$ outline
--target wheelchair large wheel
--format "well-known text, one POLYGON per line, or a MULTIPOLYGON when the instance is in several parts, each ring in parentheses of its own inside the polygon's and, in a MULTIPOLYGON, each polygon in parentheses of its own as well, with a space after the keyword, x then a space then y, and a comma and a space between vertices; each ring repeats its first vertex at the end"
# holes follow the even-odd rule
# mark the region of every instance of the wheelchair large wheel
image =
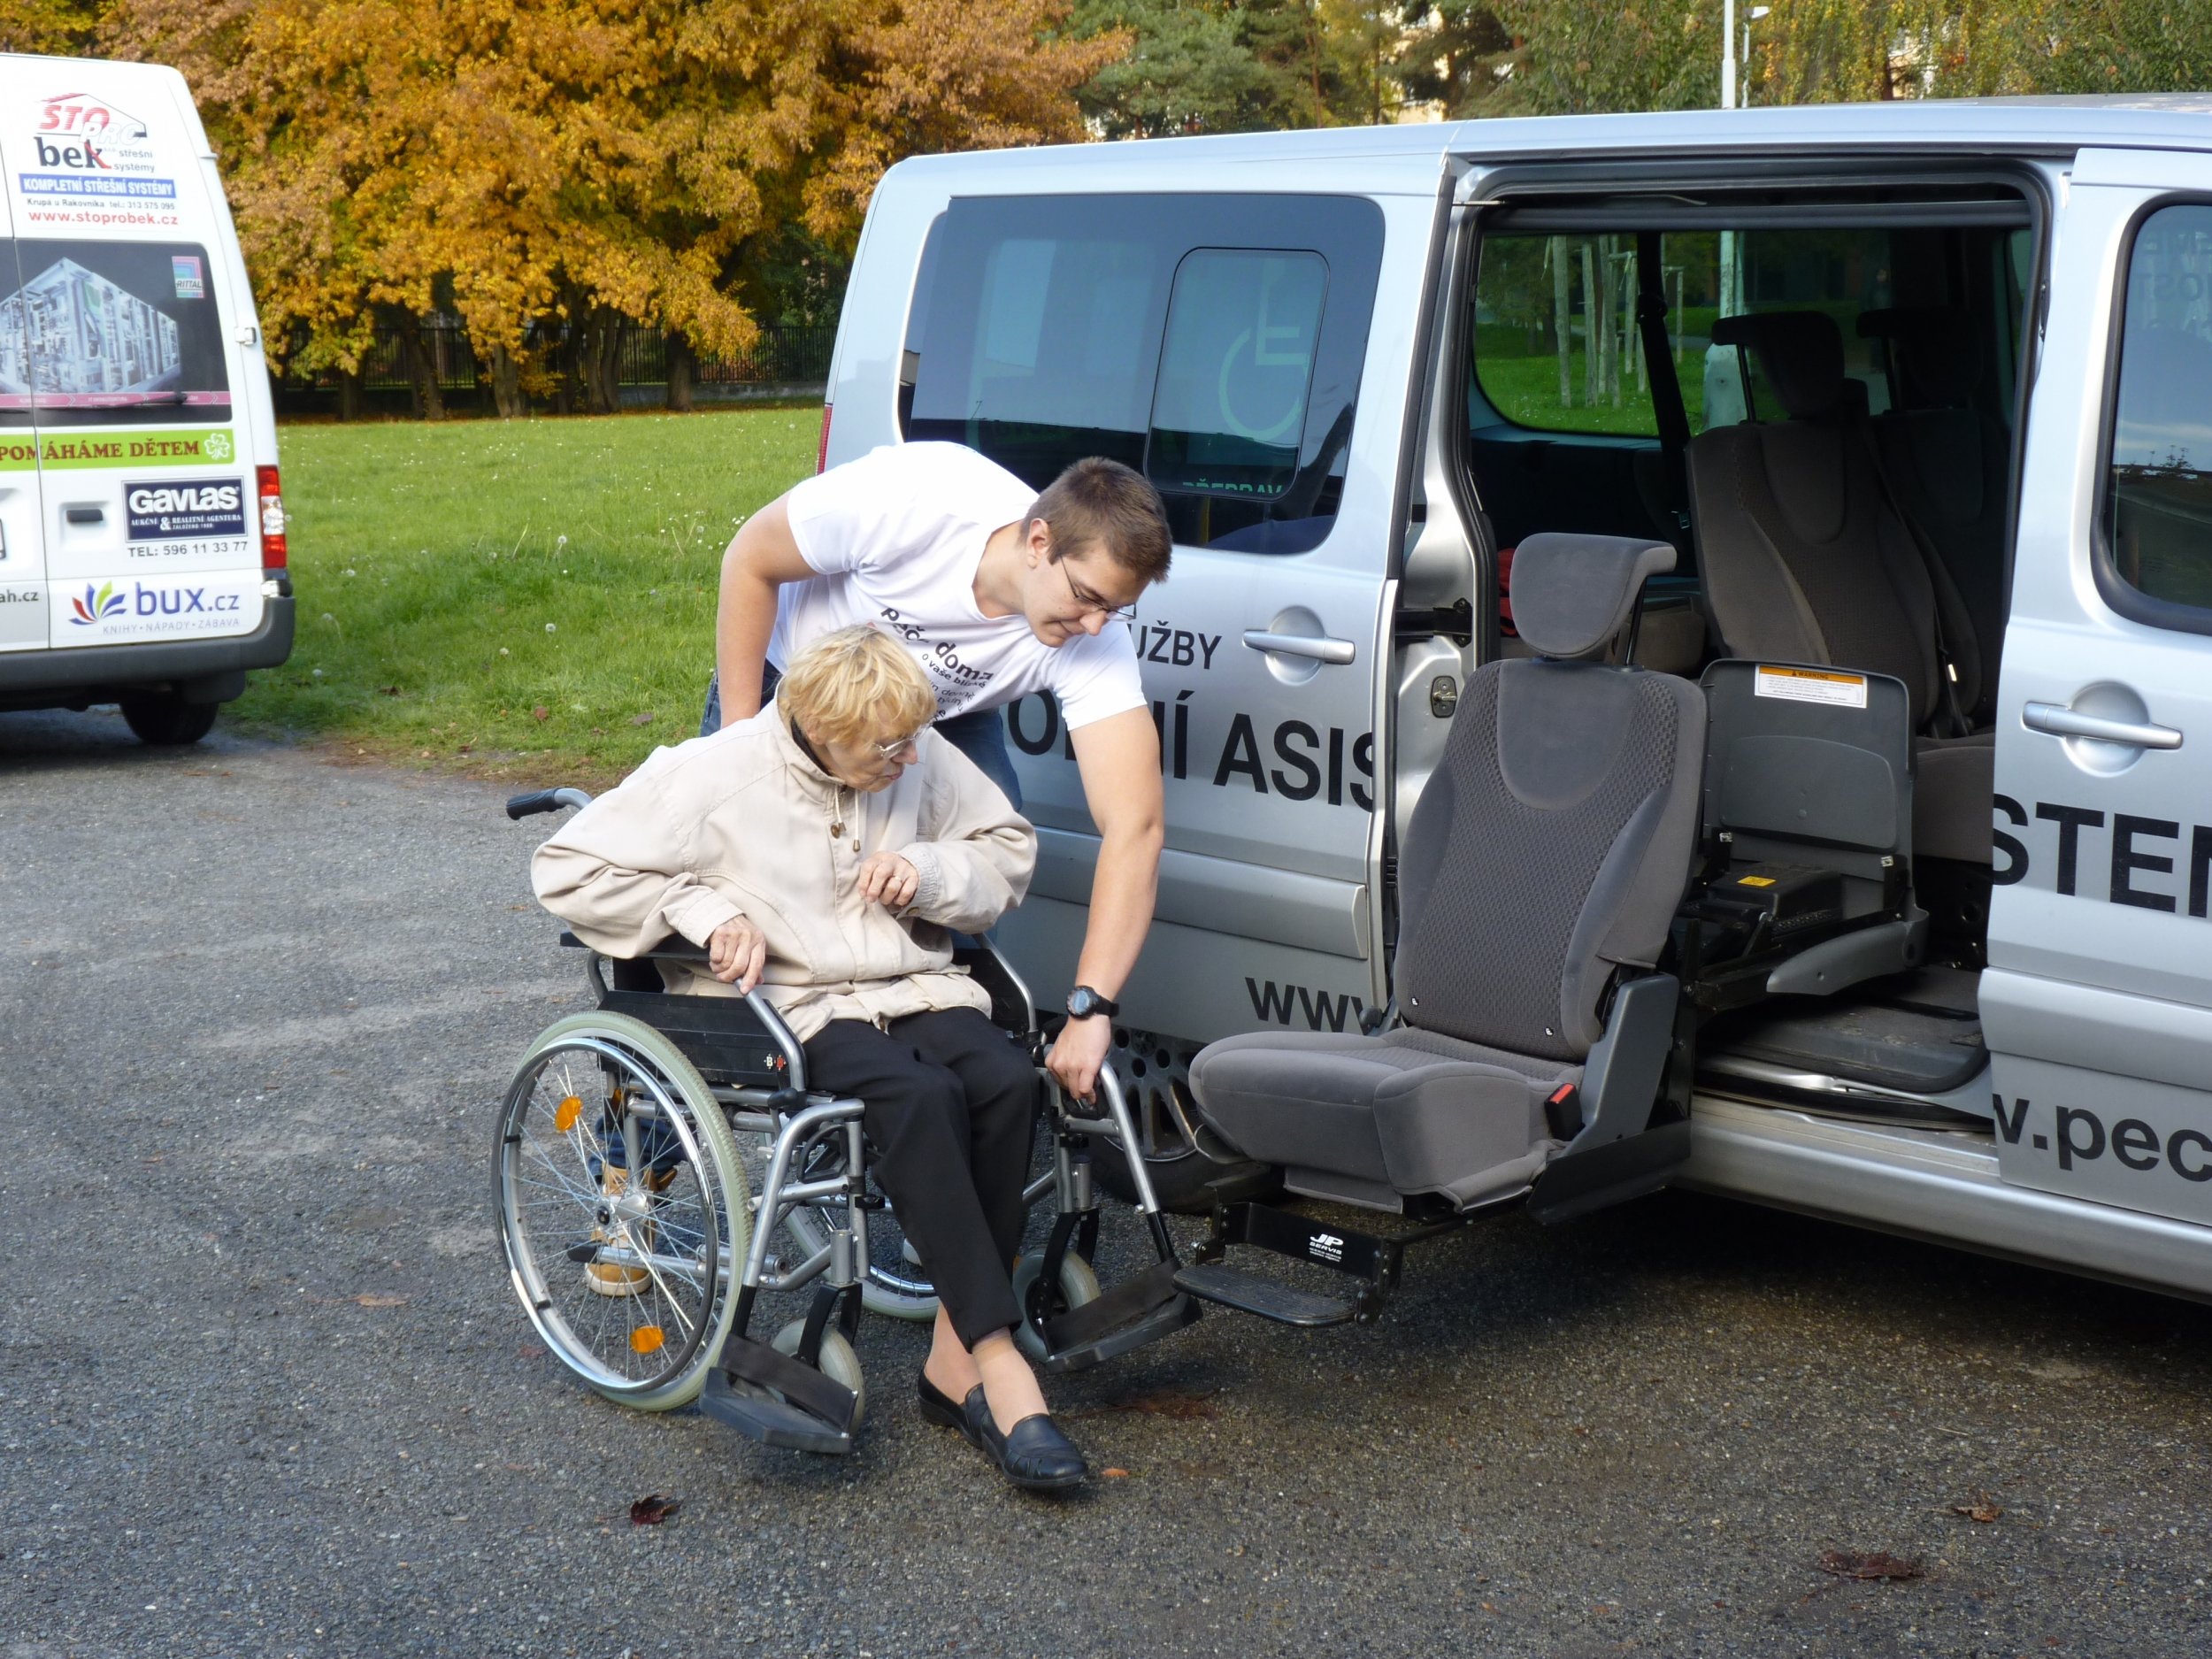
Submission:
POLYGON ((651 1411, 680 1407, 696 1398, 732 1322, 750 1229, 743 1166, 723 1111, 698 1072, 667 1038, 636 1018, 592 1012, 559 1020, 533 1042, 505 1095, 495 1150, 495 1197, 510 1277, 533 1325, 557 1360, 595 1391, 620 1404, 651 1411))

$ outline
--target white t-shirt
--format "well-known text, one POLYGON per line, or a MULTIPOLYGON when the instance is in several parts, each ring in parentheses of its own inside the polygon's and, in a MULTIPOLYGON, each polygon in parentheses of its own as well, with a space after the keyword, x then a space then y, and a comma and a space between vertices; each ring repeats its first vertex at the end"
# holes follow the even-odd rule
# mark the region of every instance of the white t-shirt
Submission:
POLYGON ((919 442, 884 447, 804 481, 791 491, 786 506, 801 557, 819 576, 782 586, 767 659, 780 670, 803 645, 830 630, 872 622, 907 641, 937 691, 941 718, 1003 705, 1036 691, 1053 692, 1070 731, 1146 703, 1135 652, 1126 627, 1111 623, 1094 636, 1078 634, 1056 649, 1039 640, 1022 614, 987 618, 975 603, 974 583, 987 538, 1001 526, 1025 518, 1036 493, 1005 468, 961 444, 919 442))

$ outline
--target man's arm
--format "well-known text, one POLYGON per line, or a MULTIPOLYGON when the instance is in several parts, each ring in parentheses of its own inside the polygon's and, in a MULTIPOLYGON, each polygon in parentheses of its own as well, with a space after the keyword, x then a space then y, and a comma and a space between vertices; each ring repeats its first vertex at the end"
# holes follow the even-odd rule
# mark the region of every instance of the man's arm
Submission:
POLYGON ((748 519, 730 542, 723 559, 718 593, 716 638, 721 716, 725 726, 758 712, 764 666, 777 614, 779 588, 785 582, 807 580, 817 573, 803 557, 791 530, 785 497, 779 497, 748 519))
MULTIPOLYGON (((1087 932, 1073 981, 1116 1000, 1133 968, 1152 921, 1165 826, 1158 738, 1148 711, 1141 707, 1078 727, 1071 736, 1089 810, 1102 838, 1094 872, 1087 932)), ((1089 1099, 1111 1041, 1111 1020, 1097 1017, 1067 1024, 1049 1055, 1047 1066, 1076 1098, 1089 1099)))

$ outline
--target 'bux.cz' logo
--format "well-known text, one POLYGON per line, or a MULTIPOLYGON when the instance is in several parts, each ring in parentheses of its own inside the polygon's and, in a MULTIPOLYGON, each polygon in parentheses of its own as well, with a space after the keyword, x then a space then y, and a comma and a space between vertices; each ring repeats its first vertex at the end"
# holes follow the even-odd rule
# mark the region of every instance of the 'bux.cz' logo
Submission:
POLYGON ((90 626, 125 610, 127 604, 126 596, 116 590, 114 583, 103 583, 97 589, 88 584, 82 596, 72 597, 73 626, 90 626))
POLYGON ((241 609, 239 594, 218 593, 211 596, 206 588, 157 588, 141 583, 132 583, 127 595, 111 581, 96 589, 88 584, 82 596, 72 598, 73 626, 89 626, 126 612, 138 618, 208 612, 235 612, 241 609))

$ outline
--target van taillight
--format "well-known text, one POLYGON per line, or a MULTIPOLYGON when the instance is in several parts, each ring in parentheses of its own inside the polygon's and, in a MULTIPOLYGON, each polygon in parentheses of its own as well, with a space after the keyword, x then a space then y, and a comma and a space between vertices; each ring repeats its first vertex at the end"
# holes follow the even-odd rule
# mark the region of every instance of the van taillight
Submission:
POLYGON ((826 457, 832 423, 832 405, 826 402, 824 408, 818 451, 817 474, 826 470, 826 457))
POLYGON ((285 514, 280 495, 278 466, 264 465, 256 468, 264 570, 266 574, 282 575, 288 565, 285 514))

